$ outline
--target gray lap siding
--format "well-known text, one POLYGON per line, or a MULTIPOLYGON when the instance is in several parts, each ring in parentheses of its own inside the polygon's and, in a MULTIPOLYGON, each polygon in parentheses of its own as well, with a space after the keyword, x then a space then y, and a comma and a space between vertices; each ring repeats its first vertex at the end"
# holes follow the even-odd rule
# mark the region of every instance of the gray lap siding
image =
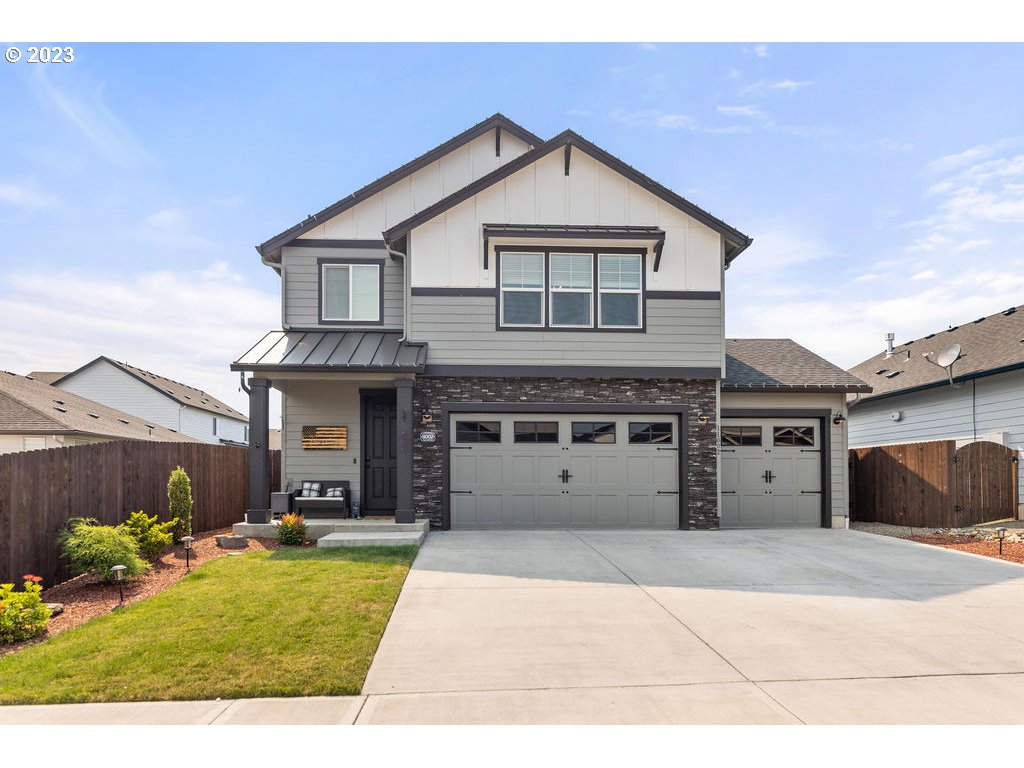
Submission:
POLYGON ((442 406, 446 403, 504 403, 591 404, 602 406, 610 404, 648 405, 653 404, 688 404, 688 422, 686 426, 687 464, 684 474, 687 501, 686 518, 691 529, 717 529, 719 524, 717 504, 717 457, 716 382, 711 380, 647 379, 503 378, 418 376, 415 383, 413 406, 417 435, 423 428, 418 422, 422 414, 430 414, 439 439, 433 443, 413 442, 413 499, 417 517, 430 519, 432 527, 443 527, 445 454, 449 446, 448 424, 443 423, 442 406), (708 417, 704 424, 699 417, 708 417))

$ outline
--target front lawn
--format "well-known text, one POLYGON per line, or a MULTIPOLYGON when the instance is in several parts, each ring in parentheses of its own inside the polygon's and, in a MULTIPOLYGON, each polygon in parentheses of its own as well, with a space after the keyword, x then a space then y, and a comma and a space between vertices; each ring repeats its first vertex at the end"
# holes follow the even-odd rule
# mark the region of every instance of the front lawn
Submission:
POLYGON ((417 548, 411 547, 278 550, 217 559, 207 563, 165 592, 67 631, 40 644, 0 658, 0 703, 10 704, 153 700, 178 700, 278 696, 344 695, 358 694, 417 548))

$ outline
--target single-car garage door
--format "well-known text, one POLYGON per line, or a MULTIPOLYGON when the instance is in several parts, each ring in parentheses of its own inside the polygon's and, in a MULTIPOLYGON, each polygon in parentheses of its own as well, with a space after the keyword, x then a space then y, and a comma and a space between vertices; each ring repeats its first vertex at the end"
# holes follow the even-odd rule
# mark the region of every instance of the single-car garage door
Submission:
POLYGON ((721 426, 721 461, 722 507, 720 524, 722 528, 817 527, 822 525, 822 495, 821 474, 822 446, 818 419, 748 419, 723 419, 721 426))
POLYGON ((452 528, 535 528, 600 527, 677 528, 679 524, 679 423, 675 415, 469 413, 452 415, 449 423, 450 519, 452 528))

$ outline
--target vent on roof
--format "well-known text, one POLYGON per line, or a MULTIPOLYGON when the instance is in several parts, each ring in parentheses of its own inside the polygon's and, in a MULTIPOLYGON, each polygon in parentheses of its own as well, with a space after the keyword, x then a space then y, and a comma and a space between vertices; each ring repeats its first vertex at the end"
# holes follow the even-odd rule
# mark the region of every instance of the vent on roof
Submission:
POLYGON ((154 425, 148 424, 145 425, 145 426, 150 429, 154 429, 155 428, 154 425))
POLYGON ((890 372, 884 376, 888 379, 891 379, 899 375, 901 372, 900 370, 897 370, 890 372))
POLYGON ((67 413, 67 409, 64 407, 59 406, 55 406, 55 409, 63 413, 67 413))
POLYGON ((88 413, 88 417, 89 416, 95 419, 99 419, 100 418, 99 415, 98 415, 94 413, 88 413))
POLYGON ((977 324, 984 321, 987 318, 983 317, 973 321, 973 324, 977 324))
POLYGON ((951 332, 958 329, 960 327, 958 326, 950 326, 947 330, 947 332, 951 332))
POLYGON ((936 335, 933 333, 928 335, 927 335, 923 338, 926 339, 930 339, 934 337, 936 335))
POLYGON ((26 375, 25 378, 29 380, 34 380, 34 378, 30 375, 26 375))
POLYGON ((62 400, 56 399, 55 398, 54 402, 62 406, 66 404, 66 402, 62 400))
POLYGON ((127 420, 119 418, 118 421, 126 425, 130 424, 131 423, 127 420))
POLYGON ((175 395, 174 394, 173 390, 168 389, 166 390, 165 390, 168 394, 173 395, 175 395))
POLYGON ((881 369, 880 369, 875 372, 876 375, 881 375, 885 373, 886 373, 887 369, 883 369, 885 368, 881 369))
POLYGON ((1012 307, 1002 313, 1005 316, 1009 316, 1013 314, 1017 311, 1016 307, 1012 307))
POLYGON ((187 399, 191 400, 191 396, 187 395, 184 395, 185 399, 187 399))

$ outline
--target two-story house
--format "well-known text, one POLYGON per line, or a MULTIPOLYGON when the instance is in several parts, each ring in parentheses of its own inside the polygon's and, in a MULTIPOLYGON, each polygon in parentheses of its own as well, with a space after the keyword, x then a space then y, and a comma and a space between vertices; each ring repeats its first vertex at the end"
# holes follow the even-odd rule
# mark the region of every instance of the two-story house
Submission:
POLYGON ((269 332, 231 366, 250 374, 250 523, 267 520, 267 399, 270 386, 283 392, 282 483, 346 479, 364 514, 394 515, 399 522, 428 517, 439 528, 572 527, 644 527, 691 528, 846 525, 845 392, 866 390, 864 383, 788 340, 725 342, 723 312, 726 271, 752 239, 569 130, 545 141, 497 114, 256 247, 264 263, 281 275, 283 328, 269 332))
POLYGON ((30 376, 60 389, 104 404, 179 433, 207 443, 245 445, 248 441, 248 419, 244 414, 200 389, 105 356, 99 356, 71 372, 32 372, 30 376))

